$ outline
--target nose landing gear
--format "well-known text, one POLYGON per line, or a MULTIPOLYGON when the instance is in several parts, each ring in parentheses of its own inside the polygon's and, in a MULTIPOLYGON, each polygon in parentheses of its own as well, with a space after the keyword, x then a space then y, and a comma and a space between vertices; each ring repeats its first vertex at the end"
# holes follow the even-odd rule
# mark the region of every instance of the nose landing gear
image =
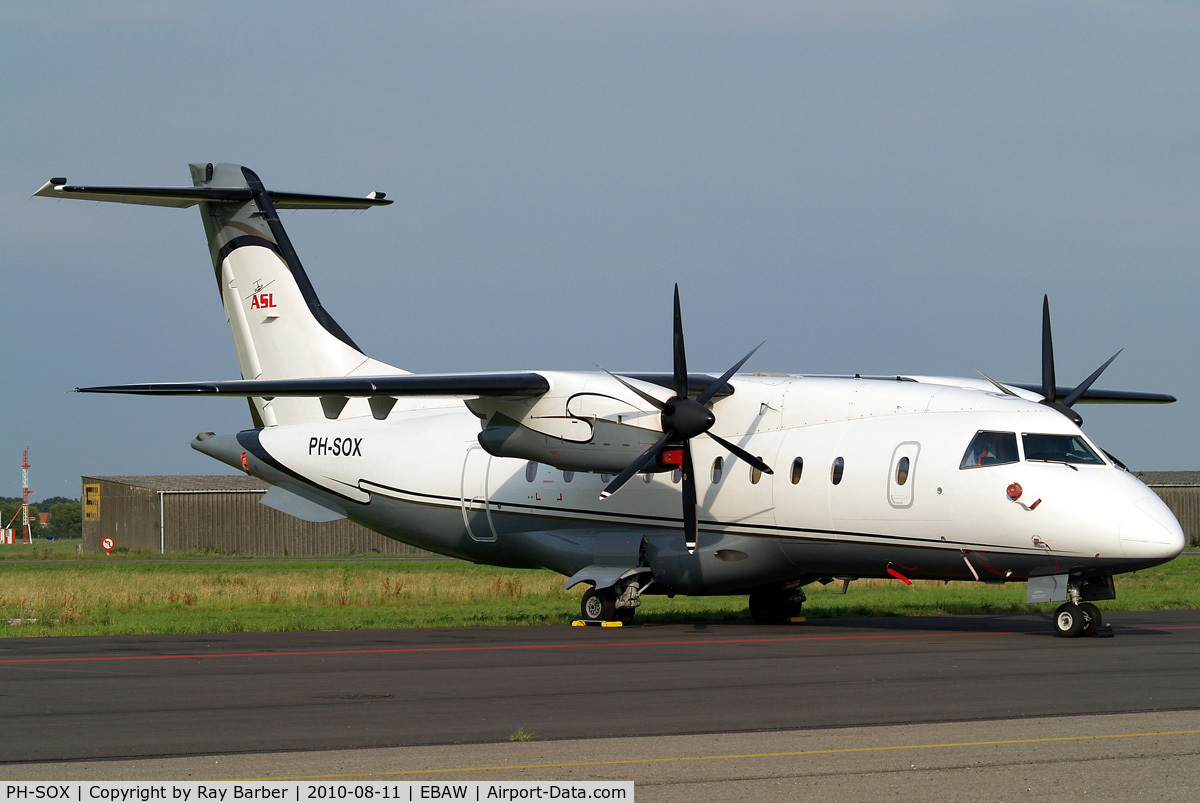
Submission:
POLYGON ((1101 613, 1098 607, 1092 603, 1071 601, 1063 604, 1056 611, 1054 615, 1055 636, 1063 637, 1094 636, 1112 636, 1112 628, 1103 626, 1101 613))

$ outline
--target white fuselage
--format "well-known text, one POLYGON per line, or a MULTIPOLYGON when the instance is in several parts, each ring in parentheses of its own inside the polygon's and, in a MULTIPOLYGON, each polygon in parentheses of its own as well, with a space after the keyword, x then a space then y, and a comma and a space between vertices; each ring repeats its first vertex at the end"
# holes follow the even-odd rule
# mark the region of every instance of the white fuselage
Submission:
MULTIPOLYGON (((1014 434, 1083 435, 1063 414, 1035 402, 982 388, 925 381, 778 376, 737 376, 733 396, 717 401, 718 433, 768 462, 775 474, 759 474, 705 437, 692 441, 698 486, 700 549, 692 562, 672 546, 680 523, 679 486, 670 471, 637 477, 610 499, 599 500, 609 477, 487 454, 477 442, 481 422, 457 399, 423 399, 417 409, 394 410, 385 422, 364 415, 258 430, 257 440, 278 466, 250 457, 251 472, 278 484, 282 465, 296 479, 303 477, 353 518, 386 534, 433 550, 491 563, 545 566, 569 575, 605 557, 606 540, 619 543, 611 561, 637 558, 635 543, 645 536, 663 561, 677 567, 667 589, 687 593, 720 593, 757 583, 764 561, 779 575, 888 576, 889 568, 910 578, 1020 580, 1034 573, 1100 570, 1110 573, 1168 561, 1183 549, 1183 533, 1168 509, 1144 484, 1109 461, 1072 465, 1021 458, 1007 464, 962 466, 968 445, 980 430, 1014 434), (707 582, 696 575, 706 563, 714 563, 707 582), (1021 487, 1019 500, 1007 494, 1013 483, 1021 487)), ((639 421, 641 444, 658 439, 654 412, 605 374, 554 373, 551 391, 536 403, 540 411, 559 409, 582 387, 623 401, 620 419, 639 421)))

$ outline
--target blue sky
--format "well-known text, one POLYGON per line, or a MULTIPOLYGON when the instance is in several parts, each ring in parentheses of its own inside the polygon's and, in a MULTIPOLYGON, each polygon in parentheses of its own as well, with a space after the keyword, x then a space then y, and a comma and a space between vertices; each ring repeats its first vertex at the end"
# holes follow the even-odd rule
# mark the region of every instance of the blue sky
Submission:
POLYGON ((1196 310, 1200 279, 1200 7, 1184 2, 896 2, 851 0, 819 3, 204 3, 8 4, 0 11, 4 114, 0 116, 0 256, 5 300, 0 346, 7 383, 0 434, 0 495, 18 495, 20 449, 30 446, 34 497, 78 495, 80 474, 218 473, 225 469, 186 446, 196 431, 235 431, 249 425, 242 401, 97 397, 67 393, 74 385, 237 377, 237 367, 214 285, 198 212, 29 198, 52 175, 82 183, 187 185, 189 161, 245 163, 276 189, 350 195, 382 189, 397 203, 363 213, 291 212, 283 220, 327 309, 371 355, 417 372, 552 368, 669 370, 671 285, 681 283, 691 367, 720 371, 765 337, 750 369, 821 373, 988 374, 1007 381, 1039 381, 1040 297, 1052 298, 1060 383, 1078 382, 1118 348, 1126 348, 1098 386, 1171 392, 1181 400, 1171 407, 1082 407, 1088 435, 1136 469, 1195 469, 1200 407, 1196 310))

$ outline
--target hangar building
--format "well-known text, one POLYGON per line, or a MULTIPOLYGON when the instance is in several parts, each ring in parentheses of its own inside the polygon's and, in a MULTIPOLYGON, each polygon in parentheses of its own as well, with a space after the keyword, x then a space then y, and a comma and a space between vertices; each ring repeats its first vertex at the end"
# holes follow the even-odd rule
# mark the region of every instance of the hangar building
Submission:
POLYGON ((427 554, 420 550, 385 537, 345 519, 326 523, 309 523, 258 503, 269 486, 256 478, 240 475, 175 475, 169 476, 83 476, 83 550, 100 551, 102 538, 112 537, 116 548, 147 552, 169 552, 207 550, 253 556, 297 556, 351 554, 427 554))

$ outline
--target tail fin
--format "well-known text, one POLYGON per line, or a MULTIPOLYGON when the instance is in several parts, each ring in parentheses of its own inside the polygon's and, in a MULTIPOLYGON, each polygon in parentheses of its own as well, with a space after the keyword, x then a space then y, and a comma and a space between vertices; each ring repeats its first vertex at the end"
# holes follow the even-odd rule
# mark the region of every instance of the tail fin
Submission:
MULTIPOLYGON (((269 192, 251 169, 231 164, 192 164, 190 168, 195 188, 131 188, 66 186, 65 179, 54 179, 36 193, 40 195, 180 207, 199 204, 222 302, 232 334, 243 379, 278 379, 403 374, 401 370, 368 358, 345 331, 322 306, 279 219, 277 208, 361 208, 388 203, 376 192, 363 199, 269 192)), ((325 418, 318 398, 277 397, 251 399, 256 424, 269 426, 325 418)))

